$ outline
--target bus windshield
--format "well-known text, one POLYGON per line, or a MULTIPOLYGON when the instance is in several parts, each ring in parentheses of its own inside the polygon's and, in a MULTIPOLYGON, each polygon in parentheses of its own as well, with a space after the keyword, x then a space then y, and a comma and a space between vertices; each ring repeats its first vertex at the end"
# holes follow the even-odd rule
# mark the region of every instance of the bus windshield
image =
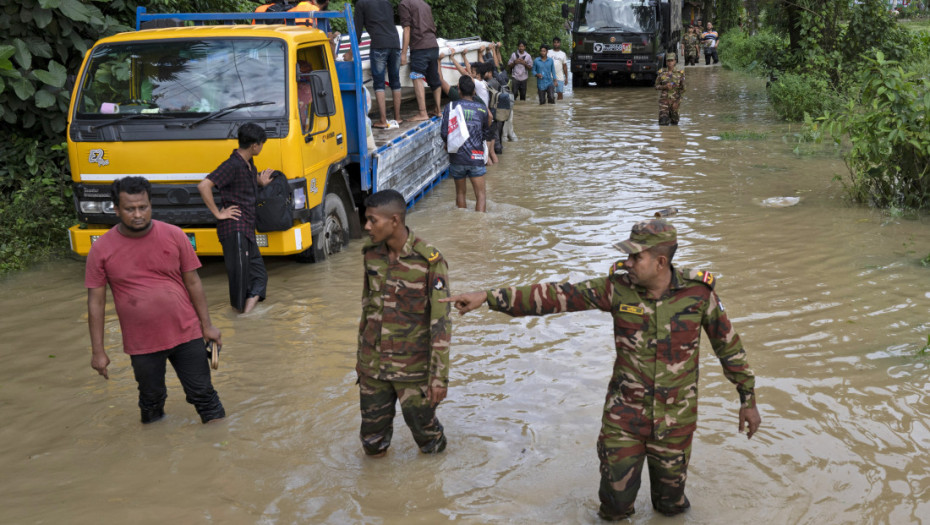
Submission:
POLYGON ((649 33, 654 32, 656 27, 655 8, 643 0, 580 0, 577 10, 577 32, 589 32, 607 30, 620 32, 649 33))
POLYGON ((274 118, 286 115, 286 56, 284 43, 274 39, 251 39, 234 39, 167 40, 103 45, 93 50, 77 96, 76 116, 83 118, 113 118, 115 114, 207 114, 232 106, 260 101, 270 101, 274 103, 249 106, 229 114, 236 118, 244 114, 252 118, 274 118))

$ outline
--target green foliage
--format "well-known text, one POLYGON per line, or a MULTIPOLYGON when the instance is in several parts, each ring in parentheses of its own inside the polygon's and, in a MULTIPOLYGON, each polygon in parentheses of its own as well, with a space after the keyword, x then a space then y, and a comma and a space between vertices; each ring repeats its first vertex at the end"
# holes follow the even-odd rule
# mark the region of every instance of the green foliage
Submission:
POLYGON ((787 39, 767 29, 752 35, 739 29, 727 32, 720 37, 719 47, 726 50, 721 57, 723 64, 731 69, 765 75, 782 68, 781 63, 787 51, 787 39))
POLYGON ((767 132, 743 131, 733 131, 735 132, 726 131, 720 133, 720 139, 725 140, 741 141, 750 140, 764 140, 768 137, 769 133, 767 132))
POLYGON ((847 30, 841 41, 842 60, 850 74, 856 75, 861 67, 869 67, 868 63, 863 61, 863 57, 873 57, 880 51, 887 59, 895 61, 907 61, 911 55, 911 47, 914 42, 908 31, 897 23, 882 3, 876 0, 872 0, 855 6, 851 11, 847 30))
POLYGON ((738 25, 740 16, 741 0, 717 0, 716 23, 715 28, 722 33, 724 33, 732 29, 738 28, 738 25))
POLYGON ((799 121, 804 120, 805 114, 820 116, 841 103, 841 96, 835 91, 826 74, 812 73, 783 73, 769 85, 769 93, 770 101, 776 113, 780 118, 791 121, 799 121))
POLYGON ((0 157, 5 160, 0 166, 0 275, 23 268, 54 253, 63 253, 68 249, 66 229, 73 221, 74 214, 67 165, 66 147, 59 143, 12 135, 0 144, 0 157))
POLYGON ((930 79, 905 68, 899 61, 887 60, 879 51, 876 58, 868 60, 869 66, 861 71, 859 85, 854 95, 840 111, 809 123, 815 130, 821 124, 823 132, 831 136, 838 143, 848 136, 849 150, 845 156, 850 176, 847 186, 852 197, 858 201, 872 203, 878 206, 915 210, 930 208, 930 128, 926 125, 930 118, 930 79))

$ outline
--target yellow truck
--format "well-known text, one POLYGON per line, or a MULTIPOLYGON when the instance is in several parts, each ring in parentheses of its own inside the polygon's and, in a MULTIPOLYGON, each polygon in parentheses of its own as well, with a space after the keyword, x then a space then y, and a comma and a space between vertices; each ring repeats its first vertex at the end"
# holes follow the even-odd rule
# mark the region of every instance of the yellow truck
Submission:
POLYGON ((117 222, 109 192, 111 181, 124 176, 142 176, 152 181, 153 218, 182 227, 199 255, 222 255, 215 229, 216 220, 202 202, 196 185, 237 148, 237 128, 246 121, 263 126, 269 138, 256 162, 260 170, 269 167, 284 173, 290 186, 291 228, 280 231, 258 232, 257 240, 263 255, 296 255, 299 260, 318 261, 345 248, 350 238, 361 237, 360 205, 368 194, 383 189, 397 189, 411 205, 448 174, 448 157, 440 139, 439 119, 413 123, 387 133, 379 132, 379 143, 372 143, 366 129, 367 105, 360 60, 336 61, 326 32, 293 21, 313 18, 321 27, 334 17, 346 20, 354 57, 362 57, 349 4, 343 11, 303 13, 214 13, 150 14, 138 7, 136 31, 121 33, 98 41, 86 54, 72 94, 67 138, 76 210, 80 223, 68 229, 72 250, 86 256, 93 242, 117 222))

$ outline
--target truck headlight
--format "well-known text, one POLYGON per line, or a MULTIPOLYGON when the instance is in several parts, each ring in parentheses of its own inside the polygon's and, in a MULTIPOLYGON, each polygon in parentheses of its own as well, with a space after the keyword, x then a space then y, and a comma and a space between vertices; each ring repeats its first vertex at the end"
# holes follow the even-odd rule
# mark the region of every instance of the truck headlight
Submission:
POLYGON ((80 208, 82 213, 89 214, 97 214, 102 213, 102 207, 103 201, 80 201, 80 208))
POLYGON ((102 203, 102 209, 103 213, 108 214, 115 214, 115 207, 113 202, 111 201, 106 201, 102 203))
POLYGON ((299 210, 305 208, 306 204, 306 195, 305 188, 299 187, 294 190, 293 195, 293 201, 294 209, 299 210))

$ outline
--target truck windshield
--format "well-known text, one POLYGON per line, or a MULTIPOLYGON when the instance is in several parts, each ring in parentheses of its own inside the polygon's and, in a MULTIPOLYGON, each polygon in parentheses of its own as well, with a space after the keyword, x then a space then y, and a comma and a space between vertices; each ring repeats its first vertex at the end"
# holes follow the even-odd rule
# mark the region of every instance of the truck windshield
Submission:
POLYGON ((643 0, 580 0, 577 8, 578 32, 604 31, 605 30, 621 32, 646 33, 654 33, 656 26, 655 7, 643 0))
POLYGON ((286 115, 286 58, 284 42, 273 39, 206 39, 202 40, 167 40, 103 45, 93 50, 77 97, 76 112, 78 117, 114 119, 114 114, 208 114, 229 107, 259 101, 270 101, 266 104, 254 104, 229 114, 236 118, 244 114, 253 118, 274 118, 286 115))

